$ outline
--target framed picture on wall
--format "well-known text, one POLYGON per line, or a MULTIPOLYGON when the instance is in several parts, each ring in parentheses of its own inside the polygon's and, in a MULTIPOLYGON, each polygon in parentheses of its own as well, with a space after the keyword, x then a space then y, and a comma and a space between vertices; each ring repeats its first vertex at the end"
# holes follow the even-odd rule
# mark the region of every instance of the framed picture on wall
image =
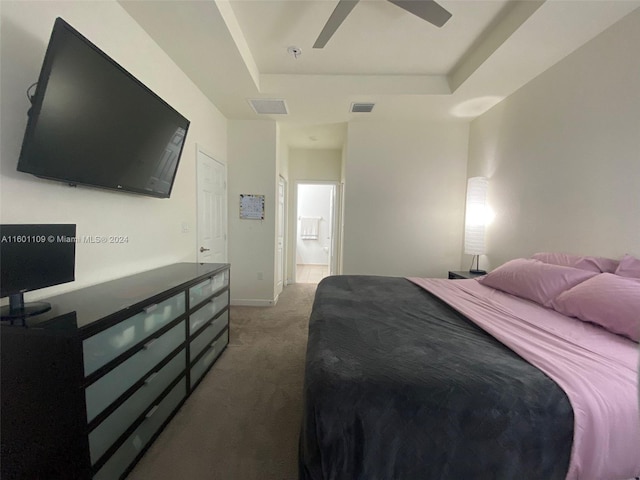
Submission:
POLYGON ((265 195, 247 194, 240 194, 240 219, 256 219, 263 220, 265 212, 265 195))

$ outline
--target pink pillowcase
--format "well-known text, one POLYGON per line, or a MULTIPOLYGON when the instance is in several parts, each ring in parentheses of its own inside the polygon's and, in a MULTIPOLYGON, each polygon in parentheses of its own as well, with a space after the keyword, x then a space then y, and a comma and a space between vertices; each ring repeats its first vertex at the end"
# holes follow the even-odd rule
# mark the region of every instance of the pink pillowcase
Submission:
POLYGON ((561 293, 598 274, 597 273, 570 267, 544 263, 534 259, 516 259, 507 262, 484 276, 477 280, 484 285, 533 301, 547 307, 551 307, 551 302, 561 293))
POLYGON ((637 342, 640 342, 640 278, 627 278, 608 273, 604 273, 595 276, 560 294, 552 303, 552 307, 557 311, 563 314, 576 317, 584 321, 595 323, 612 332, 626 336, 637 342))
POLYGON ((621 260, 618 267, 615 272, 615 274, 620 276, 634 278, 640 278, 640 260, 632 256, 627 254, 621 260))
POLYGON ((564 253, 536 253, 531 257, 545 263, 557 265, 567 266, 584 270, 592 271, 598 273, 614 273, 618 267, 619 261, 602 257, 584 256, 580 256, 564 253))

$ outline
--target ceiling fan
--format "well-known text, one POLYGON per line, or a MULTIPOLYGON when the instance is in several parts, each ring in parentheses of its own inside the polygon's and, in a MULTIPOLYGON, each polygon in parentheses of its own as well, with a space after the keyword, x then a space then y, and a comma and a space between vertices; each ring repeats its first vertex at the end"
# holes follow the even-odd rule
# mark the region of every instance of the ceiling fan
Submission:
MULTIPOLYGON (((438 4, 433 0, 387 0, 407 11, 436 26, 441 27, 448 21, 452 14, 438 4)), ((351 11, 360 0, 340 0, 324 27, 312 48, 323 48, 351 11)))

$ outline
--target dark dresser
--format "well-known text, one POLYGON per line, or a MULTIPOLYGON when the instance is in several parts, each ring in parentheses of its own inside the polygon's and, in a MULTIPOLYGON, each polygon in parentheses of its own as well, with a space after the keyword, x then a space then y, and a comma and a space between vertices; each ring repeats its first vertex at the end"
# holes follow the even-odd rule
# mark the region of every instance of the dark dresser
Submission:
POLYGON ((1 475, 3 479, 90 479, 112 480, 126 476, 226 347, 229 339, 229 264, 178 263, 81 289, 47 299, 52 306, 50 311, 27 320, 26 325, 13 325, 3 322, 0 328, 1 352, 1 475))

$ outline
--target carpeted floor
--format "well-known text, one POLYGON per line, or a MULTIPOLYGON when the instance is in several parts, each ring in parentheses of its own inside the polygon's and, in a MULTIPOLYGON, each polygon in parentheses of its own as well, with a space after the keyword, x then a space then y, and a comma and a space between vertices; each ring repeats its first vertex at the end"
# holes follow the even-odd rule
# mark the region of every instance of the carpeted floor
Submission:
POLYGON ((308 319, 316 288, 315 284, 295 284, 286 287, 275 307, 230 307, 231 333, 229 346, 128 477, 133 480, 272 480, 292 480, 297 478, 297 446, 302 408, 302 389, 307 337, 308 319))

